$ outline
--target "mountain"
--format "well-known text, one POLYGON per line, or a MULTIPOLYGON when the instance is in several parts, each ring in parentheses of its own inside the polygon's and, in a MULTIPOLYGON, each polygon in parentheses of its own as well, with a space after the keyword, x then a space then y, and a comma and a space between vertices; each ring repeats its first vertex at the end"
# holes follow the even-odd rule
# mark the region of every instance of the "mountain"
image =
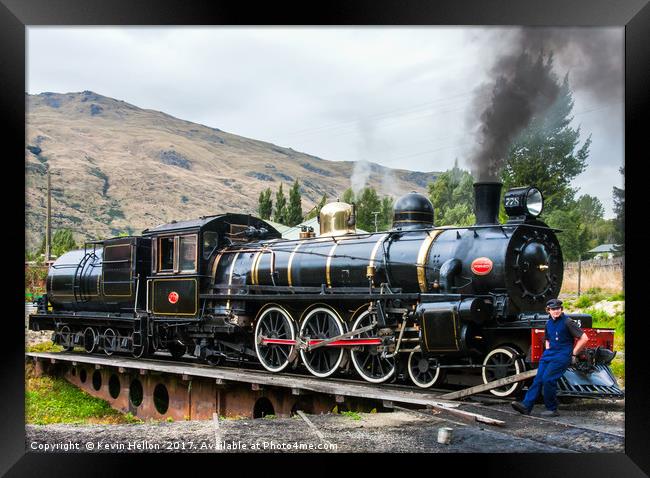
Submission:
MULTIPOLYGON (((167 222, 226 212, 256 213, 259 193, 269 186, 275 193, 282 182, 286 196, 295 178, 301 183, 304 213, 317 203, 325 192, 330 199, 338 198, 349 185, 355 169, 355 161, 328 161, 311 155, 176 118, 161 112, 145 109, 89 91, 79 93, 44 93, 26 96, 26 247, 31 250, 39 245, 45 229, 46 199, 46 164, 51 168, 53 229, 72 228, 77 241, 109 237, 124 232, 138 235, 141 230, 167 222)), ((372 163, 365 163, 363 172, 368 175, 366 185, 372 186, 381 194, 399 195, 412 191, 425 192, 428 183, 434 180, 438 173, 427 173, 388 168, 372 163)))

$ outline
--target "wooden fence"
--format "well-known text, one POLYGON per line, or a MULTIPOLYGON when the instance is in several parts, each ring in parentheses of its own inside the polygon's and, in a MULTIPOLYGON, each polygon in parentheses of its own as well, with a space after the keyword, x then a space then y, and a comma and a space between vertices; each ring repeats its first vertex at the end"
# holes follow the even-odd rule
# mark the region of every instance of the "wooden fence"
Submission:
POLYGON ((583 260, 579 267, 578 262, 566 262, 564 265, 564 275, 562 289, 561 293, 577 293, 578 289, 578 277, 580 268, 580 289, 582 293, 591 288, 598 288, 605 292, 612 293, 617 293, 623 291, 623 275, 624 257, 617 257, 609 259, 599 259, 583 260))

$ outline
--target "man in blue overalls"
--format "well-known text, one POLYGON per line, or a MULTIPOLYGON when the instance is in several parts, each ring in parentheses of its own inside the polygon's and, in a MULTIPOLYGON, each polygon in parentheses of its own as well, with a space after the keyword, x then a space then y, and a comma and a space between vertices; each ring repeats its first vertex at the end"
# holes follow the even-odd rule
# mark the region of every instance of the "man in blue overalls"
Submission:
POLYGON ((511 403, 512 407, 517 411, 526 415, 530 414, 542 389, 546 410, 541 412, 541 416, 558 416, 557 408, 558 404, 556 396, 557 392, 557 382, 571 364, 576 362, 576 357, 588 341, 588 336, 580 329, 576 323, 563 313, 562 302, 558 299, 550 299, 546 305, 546 309, 550 316, 545 328, 545 349, 539 362, 537 374, 524 399, 520 402, 516 401, 511 403), (579 339, 574 346, 574 338, 579 339))

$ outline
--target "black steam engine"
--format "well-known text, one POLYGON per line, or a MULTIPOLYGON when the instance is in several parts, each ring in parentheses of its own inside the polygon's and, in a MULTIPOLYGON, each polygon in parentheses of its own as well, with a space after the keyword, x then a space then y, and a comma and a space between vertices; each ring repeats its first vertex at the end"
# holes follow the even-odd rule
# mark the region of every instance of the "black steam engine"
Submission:
MULTIPOLYGON (((409 379, 423 389, 447 380, 480 380, 487 382, 534 367, 541 354, 545 302, 560 293, 564 259, 554 230, 536 218, 542 210, 542 196, 536 188, 515 188, 505 194, 506 223, 498 223, 501 183, 475 183, 475 225, 468 227, 435 227, 433 207, 428 199, 417 193, 406 194, 395 203, 393 228, 385 232, 356 234, 354 205, 336 202, 325 205, 319 215, 320 235, 304 229, 299 239, 286 240, 267 222, 249 215, 225 214, 163 225, 143 231, 142 236, 114 238, 87 244, 85 249, 66 253, 53 264, 47 279, 47 292, 36 314, 30 315, 30 329, 54 329, 53 340, 68 350, 82 346, 87 352, 130 353, 137 357, 165 350, 177 359, 188 354, 214 364, 226 362, 257 363, 272 373, 295 368, 323 378, 339 374, 355 374, 372 383, 409 379)), ((592 329, 590 316, 573 316, 591 338, 582 368, 571 369, 560 382, 560 395, 617 396, 622 395, 607 365, 613 356, 613 332, 609 329, 592 329)), ((522 386, 520 382, 492 390, 495 395, 510 396, 522 386)))

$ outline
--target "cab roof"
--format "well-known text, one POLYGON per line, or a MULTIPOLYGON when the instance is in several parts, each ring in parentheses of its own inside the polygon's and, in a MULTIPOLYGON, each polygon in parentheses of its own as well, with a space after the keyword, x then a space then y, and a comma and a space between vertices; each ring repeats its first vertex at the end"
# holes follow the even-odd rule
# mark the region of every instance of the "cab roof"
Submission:
POLYGON ((264 227, 269 231, 268 237, 281 237, 281 235, 276 229, 266 222, 252 215, 227 213, 225 214, 206 216, 202 216, 196 219, 181 221, 172 221, 171 223, 159 225, 152 228, 146 229, 142 232, 142 236, 148 236, 157 235, 163 233, 186 232, 194 232, 201 231, 205 229, 218 231, 223 230, 232 224, 243 225, 250 225, 257 228, 264 227))

